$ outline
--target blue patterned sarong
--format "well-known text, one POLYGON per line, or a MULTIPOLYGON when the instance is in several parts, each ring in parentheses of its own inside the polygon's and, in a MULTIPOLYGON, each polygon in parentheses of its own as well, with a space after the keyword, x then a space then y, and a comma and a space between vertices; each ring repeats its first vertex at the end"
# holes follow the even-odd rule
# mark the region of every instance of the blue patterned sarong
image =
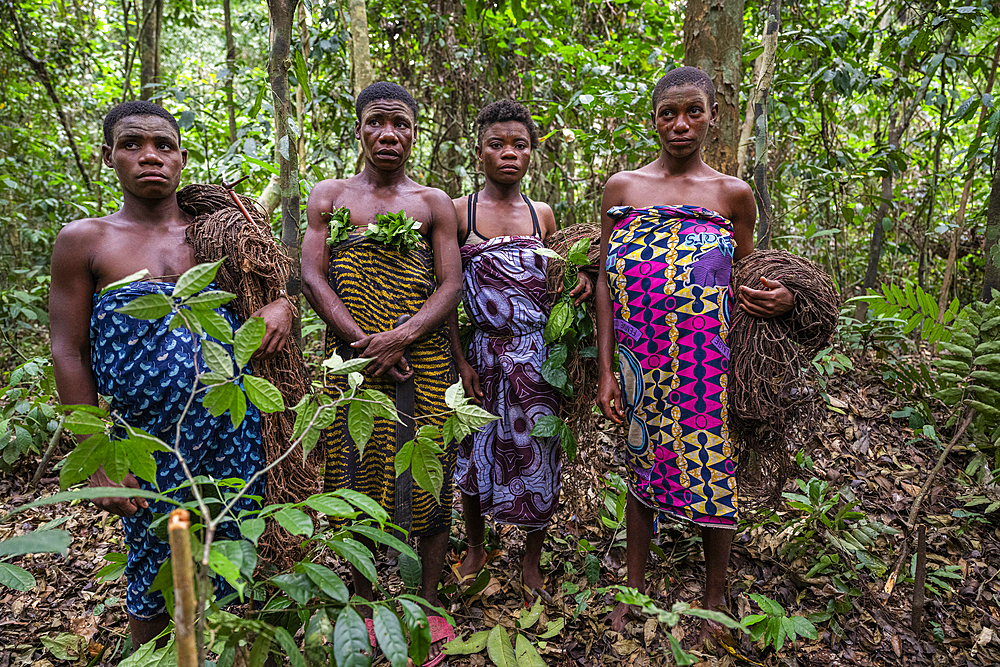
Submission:
MULTIPOLYGON (((191 391, 195 376, 195 360, 202 371, 206 365, 195 347, 192 333, 184 328, 168 329, 169 317, 144 321, 114 311, 140 296, 153 293, 171 294, 173 283, 138 282, 95 296, 90 328, 92 367, 99 393, 109 398, 111 410, 131 426, 142 429, 172 445, 176 437, 177 425, 191 391)), ((181 425, 179 448, 193 474, 219 480, 233 478, 246 480, 265 465, 261 441, 260 412, 248 402, 245 420, 234 429, 229 413, 214 418, 202 404, 203 392, 194 399, 181 425)), ((161 592, 148 592, 161 564, 169 557, 169 544, 159 539, 149 528, 156 515, 169 512, 174 506, 159 501, 122 520, 128 546, 126 607, 133 617, 148 620, 166 611, 161 592)), ((157 486, 164 492, 186 481, 176 456, 170 452, 154 452, 157 468, 157 486)), ((220 524, 215 540, 242 540, 236 521, 220 524)), ((235 513, 259 508, 257 500, 244 496, 234 509, 235 513)), ((236 330, 240 321, 224 306, 215 310, 236 330)), ((215 578, 216 593, 221 597, 233 592, 223 579, 215 578)), ((264 496, 263 477, 250 489, 248 495, 264 496)), ((168 494, 179 500, 187 499, 189 487, 168 494)), ((150 480, 138 479, 142 489, 156 490, 150 480)))

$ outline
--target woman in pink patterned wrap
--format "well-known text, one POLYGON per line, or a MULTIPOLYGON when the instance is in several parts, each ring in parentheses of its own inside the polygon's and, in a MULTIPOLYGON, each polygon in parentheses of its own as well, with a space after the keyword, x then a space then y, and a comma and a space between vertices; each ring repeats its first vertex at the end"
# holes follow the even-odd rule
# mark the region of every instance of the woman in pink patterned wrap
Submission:
MULTIPOLYGON (((639 169, 615 174, 607 182, 602 201, 602 262, 597 287, 599 372, 598 405, 607 418, 625 425, 629 494, 626 509, 628 585, 642 592, 655 512, 702 526, 707 575, 701 603, 705 609, 726 610, 725 582, 732 537, 738 521, 735 471, 738 449, 729 434, 726 389, 729 368, 728 325, 733 296, 730 285, 732 263, 752 253, 756 208, 751 188, 742 180, 719 173, 702 162, 701 149, 718 113, 713 82, 699 68, 683 67, 670 71, 654 87, 652 119, 661 145, 659 159, 639 169), (614 375, 616 350, 620 382, 614 375)), ((791 310, 795 297, 781 284, 761 276, 762 290, 740 288, 740 306, 757 317, 772 317, 791 310)), ((622 631, 628 607, 620 602, 609 616, 613 630, 622 631)))

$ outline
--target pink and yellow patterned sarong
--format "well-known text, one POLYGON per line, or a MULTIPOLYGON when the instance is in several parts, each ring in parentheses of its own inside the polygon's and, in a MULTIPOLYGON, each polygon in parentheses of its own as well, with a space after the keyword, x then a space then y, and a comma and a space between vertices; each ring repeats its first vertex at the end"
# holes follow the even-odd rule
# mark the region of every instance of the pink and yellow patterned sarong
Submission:
POLYGON ((614 320, 627 429, 628 486, 641 502, 670 516, 713 527, 736 528, 737 517, 736 461, 739 453, 730 436, 727 412, 727 381, 730 351, 726 343, 730 316, 730 280, 735 244, 730 221, 707 209, 687 206, 659 206, 649 208, 613 207, 608 213, 615 222, 609 241, 606 269, 614 308, 614 320))

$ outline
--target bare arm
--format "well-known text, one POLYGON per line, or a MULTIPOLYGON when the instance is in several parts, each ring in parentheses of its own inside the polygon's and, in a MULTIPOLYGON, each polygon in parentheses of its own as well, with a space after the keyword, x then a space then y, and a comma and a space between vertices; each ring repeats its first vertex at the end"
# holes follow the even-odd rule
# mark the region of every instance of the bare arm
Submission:
MULTIPOLYGON (((101 239, 97 221, 81 220, 66 226, 58 235, 53 250, 49 307, 51 347, 55 380, 61 403, 65 405, 98 405, 98 394, 91 364, 90 321, 93 309, 92 300, 98 282, 91 269, 91 250, 101 239)), ((110 497, 93 500, 99 508, 123 516, 132 515, 141 508, 148 507, 148 502, 143 498, 110 497)), ((120 485, 110 480, 101 468, 90 477, 89 484, 98 487, 119 486, 139 488, 137 480, 130 472, 120 485)))
POLYGON ((365 334, 328 282, 330 256, 327 241, 329 237, 329 218, 338 185, 327 180, 316 185, 308 198, 307 209, 307 228, 303 239, 301 265, 304 296, 316 312, 340 339, 349 342, 360 340, 365 334))
MULTIPOLYGON (((759 318, 768 318, 778 316, 790 310, 794 305, 794 295, 778 281, 762 276, 760 278, 762 289, 753 289, 745 285, 739 288, 738 301, 739 307, 745 312, 759 318)), ((750 255, 754 249, 753 238, 756 220, 756 203, 749 185, 740 181, 732 195, 735 205, 732 219, 737 246, 734 259, 738 261, 750 255)))
POLYGON ((597 337, 599 378, 597 398, 598 406, 606 417, 616 423, 621 423, 624 417, 621 392, 613 372, 612 358, 614 354, 613 315, 613 306, 608 284, 606 263, 607 259, 609 239, 613 228, 613 222, 607 212, 609 208, 622 204, 623 179, 612 176, 607 183, 602 197, 601 212, 601 255, 596 291, 597 337))

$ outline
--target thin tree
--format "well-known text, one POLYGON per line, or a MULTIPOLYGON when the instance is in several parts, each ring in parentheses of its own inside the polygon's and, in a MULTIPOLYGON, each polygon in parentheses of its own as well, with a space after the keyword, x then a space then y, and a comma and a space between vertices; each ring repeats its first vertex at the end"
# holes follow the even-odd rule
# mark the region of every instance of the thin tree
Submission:
POLYGON ((744 0, 688 0, 684 20, 684 64, 701 68, 713 78, 719 110, 715 133, 711 132, 703 151, 703 158, 707 164, 725 174, 738 175, 737 154, 740 128, 739 117, 739 99, 742 76, 742 45, 744 0))
MULTIPOLYGON (((373 82, 374 75, 371 58, 366 5, 365 0, 349 0, 349 9, 351 40, 352 86, 355 99, 368 86, 373 82)), ((363 158, 360 146, 356 164, 356 171, 360 172, 363 166, 363 158)))
POLYGON ((68 118, 44 61, 37 58, 25 40, 19 18, 12 2, 6 3, 17 44, 17 52, 30 66, 46 91, 53 104, 61 125, 66 136, 78 170, 85 185, 88 189, 92 188, 91 180, 85 168, 68 118))
MULTIPOLYGON (((945 36, 937 51, 937 57, 932 58, 927 66, 919 89, 907 100, 900 99, 905 93, 905 78, 909 75, 904 63, 911 57, 909 50, 901 56, 899 72, 894 79, 892 93, 890 97, 889 128, 887 134, 887 144, 891 150, 897 150, 906 131, 914 115, 924 101, 927 91, 944 56, 948 52, 955 34, 954 26, 949 26, 945 36)), ((881 257, 886 227, 885 221, 893 201, 893 171, 887 167, 881 183, 880 204, 873 219, 873 231, 869 246, 869 258, 862 288, 867 291, 875 286, 878 278, 878 268, 881 257)), ((860 302, 854 315, 858 320, 864 319, 867 311, 867 302, 860 302)))
POLYGON ((143 18, 139 33, 138 44, 140 63, 140 86, 139 97, 143 100, 148 100, 153 96, 156 87, 160 80, 160 42, 162 19, 163 0, 143 0, 142 9, 143 18))
POLYGON ((225 78, 225 84, 230 145, 236 141, 237 135, 237 130, 235 116, 234 85, 234 73, 236 52, 232 26, 231 11, 231 0, 223 0, 224 26, 226 49, 227 74, 225 78))
MULTIPOLYGON (((289 95, 288 72, 290 65, 290 47, 297 0, 268 0, 270 23, 270 46, 268 73, 274 111, 277 160, 279 164, 279 189, 281 212, 281 242, 284 252, 293 259, 293 266, 288 279, 287 293, 295 298, 301 291, 301 281, 299 235, 300 204, 297 156, 297 138, 288 131, 293 112, 289 95)), ((295 334, 299 336, 299 320, 297 316, 293 326, 295 334)))
MULTIPOLYGON (((966 208, 970 197, 977 164, 977 155, 975 151, 970 158, 966 171, 966 177, 955 221, 955 228, 952 235, 947 262, 938 304, 939 308, 938 322, 941 323, 949 300, 948 296, 956 262, 958 242, 963 232, 966 208)), ((997 41, 991 68, 984 95, 989 94, 994 86, 1000 55, 1000 41, 997 41)), ((984 294, 989 294, 986 285, 991 279, 990 275, 992 260, 993 245, 987 235, 985 254, 986 260, 986 274, 984 278, 984 294)), ((979 121, 972 144, 977 145, 981 138, 988 107, 984 103, 981 108, 979 121)), ((990 199, 991 207, 996 193, 995 173, 990 199)), ((991 230, 988 222, 987 233, 991 230)))

